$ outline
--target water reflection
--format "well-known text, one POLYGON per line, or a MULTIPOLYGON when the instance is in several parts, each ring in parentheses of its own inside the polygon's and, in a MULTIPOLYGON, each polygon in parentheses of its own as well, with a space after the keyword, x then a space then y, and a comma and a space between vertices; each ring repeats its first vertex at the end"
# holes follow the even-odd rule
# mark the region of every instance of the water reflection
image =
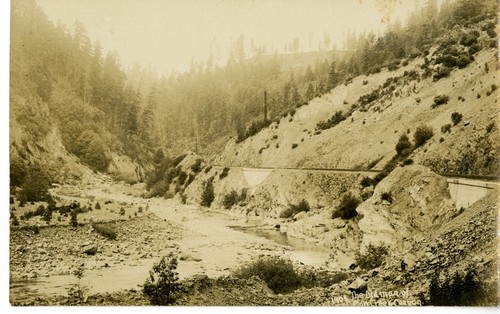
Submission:
POLYGON ((317 267, 325 266, 323 265, 329 258, 329 253, 328 249, 313 244, 301 239, 289 237, 285 234, 280 232, 279 230, 259 229, 253 226, 230 226, 231 229, 243 232, 250 235, 261 237, 271 240, 279 244, 291 247, 290 258, 293 260, 298 261, 306 265, 317 267))

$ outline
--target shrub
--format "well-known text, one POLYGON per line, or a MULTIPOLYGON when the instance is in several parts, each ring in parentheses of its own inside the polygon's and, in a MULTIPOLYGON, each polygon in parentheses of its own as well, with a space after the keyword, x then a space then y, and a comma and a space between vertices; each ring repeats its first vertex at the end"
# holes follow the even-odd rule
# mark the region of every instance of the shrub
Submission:
POLYGON ((187 155, 188 154, 182 154, 178 156, 173 159, 172 163, 173 167, 177 167, 184 159, 187 155))
POLYGON ((239 198, 239 202, 244 202, 246 200, 247 196, 247 189, 245 188, 244 187, 241 191, 239 198))
POLYGON ((353 218, 357 216, 358 213, 357 213, 356 209, 360 202, 360 200, 355 197, 350 193, 346 193, 343 197, 339 205, 336 210, 332 213, 332 219, 338 218, 339 217, 345 220, 348 220, 353 218))
POLYGON ((426 305, 441 306, 473 306, 496 305, 496 292, 494 288, 489 289, 477 279, 477 275, 474 270, 468 270, 463 276, 456 271, 452 277, 447 272, 442 280, 439 272, 435 272, 431 279, 428 291, 429 298, 422 303, 426 305))
POLYGON ((208 173, 212 168, 212 166, 210 165, 205 168, 205 173, 208 173))
POLYGON ((277 256, 272 257, 259 257, 259 259, 237 270, 233 273, 235 277, 239 278, 246 279, 256 276, 258 277, 266 283, 268 287, 276 293, 288 293, 299 288, 299 287, 303 286, 305 279, 299 272, 295 270, 291 261, 277 256))
POLYGON ((439 95, 434 97, 434 102, 431 108, 435 108, 441 105, 448 103, 449 99, 450 98, 446 95, 439 95))
POLYGON ((21 220, 28 220, 35 215, 34 214, 32 211, 28 211, 26 212, 21 216, 21 220))
POLYGON ((369 186, 373 185, 373 179, 369 177, 363 177, 360 183, 363 188, 365 187, 369 187, 369 186))
POLYGON ((51 181, 47 173, 38 166, 31 166, 28 170, 24 181, 21 185, 21 189, 19 197, 21 204, 24 204, 28 202, 45 201, 49 201, 51 197, 48 191, 51 185, 51 181))
POLYGON ((390 192, 383 192, 381 195, 381 200, 386 201, 392 204, 393 200, 392 195, 390 192))
POLYGON ((493 129, 495 126, 495 122, 492 122, 486 126, 486 133, 490 133, 493 129))
POLYGON ((148 197, 154 197, 163 196, 168 189, 168 184, 164 181, 166 180, 160 180, 153 185, 148 195, 148 197))
POLYGON ((442 133, 451 132, 451 129, 452 125, 450 124, 446 124, 441 127, 441 131, 442 133))
POLYGON ((179 174, 178 179, 179 184, 182 185, 184 184, 187 178, 187 173, 183 171, 182 170, 179 174))
POLYGON ((93 170, 100 171, 105 171, 108 167, 112 159, 108 152, 108 147, 99 135, 95 132, 91 130, 86 130, 81 133, 76 142, 79 144, 72 152, 76 154, 82 161, 84 163, 91 167, 93 170))
MULTIPOLYGON (((460 69, 464 68, 469 64, 473 61, 472 60, 470 56, 465 54, 463 54, 459 56, 457 60, 457 65, 460 69)), ((473 47, 469 48, 470 49, 473 47)))
POLYGON ((451 119, 453 123, 453 125, 457 125, 462 119, 462 114, 461 114, 457 112, 453 112, 451 115, 451 119))
POLYGON ((38 225, 33 225, 35 226, 30 226, 29 225, 28 230, 30 230, 36 235, 38 235, 40 233, 40 229, 38 225))
POLYGON ((176 295, 180 290, 179 278, 176 270, 178 265, 177 259, 171 252, 167 257, 167 261, 164 256, 157 265, 155 263, 150 271, 149 276, 146 280, 143 287, 143 293, 148 299, 151 305, 169 305, 174 303, 176 299, 176 295))
POLYGON ((78 212, 75 208, 75 210, 72 210, 71 215, 70 222, 71 226, 76 227, 78 226, 78 212))
POLYGON ((191 166, 191 170, 196 173, 199 173, 201 171, 202 167, 201 168, 202 160, 203 159, 197 159, 195 163, 191 166))
POLYGON ((290 204, 290 206, 294 211, 298 213, 299 212, 307 212, 310 210, 310 206, 308 202, 304 199, 302 199, 299 203, 295 205, 296 204, 290 204))
POLYGON ((433 131, 431 127, 423 125, 419 125, 421 126, 418 126, 414 134, 414 143, 415 147, 419 147, 426 143, 426 141, 433 137, 433 131))
POLYGON ((187 181, 186 186, 190 185, 194 180, 196 176, 197 175, 191 174, 189 174, 187 181))
POLYGON ((25 180, 28 171, 27 166, 23 159, 16 157, 10 159, 10 186, 13 187, 20 187, 21 185, 25 180))
POLYGON ((210 207, 214 199, 214 190, 213 183, 211 179, 210 179, 206 181, 205 180, 204 187, 201 198, 201 202, 200 204, 205 207, 210 207))
POLYGON ((46 209, 44 205, 39 205, 35 211, 34 214, 34 216, 43 216, 46 211, 46 209))
POLYGON ((93 224, 93 229, 99 234, 109 240, 116 240, 117 238, 117 232, 115 228, 109 225, 103 224, 93 224))
POLYGON ((17 226, 19 225, 19 221, 16 215, 13 213, 11 216, 11 222, 13 226, 17 226))
POLYGON ((126 212, 124 208, 122 207, 121 206, 119 213, 120 215, 124 216, 126 212))
POLYGON ((321 121, 317 124, 316 129, 319 130, 325 130, 331 128, 335 126, 346 119, 348 117, 345 115, 343 115, 341 110, 336 112, 335 113, 332 117, 325 121, 321 121))
POLYGON ((97 210, 100 210, 101 208, 101 206, 99 202, 97 202, 95 206, 96 211, 97 210))
POLYGON ((280 214, 281 219, 282 218, 289 218, 295 216, 297 213, 302 212, 307 212, 310 210, 310 206, 308 202, 304 199, 303 199, 297 204, 290 204, 288 208, 280 214))
POLYGON ((173 196, 175 196, 172 192, 168 191, 162 196, 166 199, 171 199, 175 197, 173 196))
POLYGON ((75 304, 83 303, 85 300, 85 295, 88 291, 88 288, 83 285, 82 286, 81 280, 84 276, 85 271, 82 263, 76 270, 74 270, 72 274, 77 278, 77 282, 76 285, 68 288, 67 289, 69 301, 72 303, 77 303, 75 304))
POLYGON ((395 60, 391 62, 387 65, 387 69, 390 71, 393 71, 398 69, 399 68, 400 60, 395 60))
POLYGON ((399 156, 405 157, 411 154, 412 150, 412 145, 407 135, 406 134, 402 134, 399 139, 398 142, 395 147, 396 151, 399 156))
POLYGON ((376 246, 370 244, 367 248, 365 254, 356 254, 356 263, 361 269, 370 270, 375 268, 381 266, 385 258, 388 253, 387 249, 384 245, 376 246))
MULTIPOLYGON (((271 120, 260 120, 262 121, 257 121, 252 123, 246 131, 242 130, 238 132, 236 142, 237 143, 241 142, 247 138, 253 136, 258 133, 263 129, 269 126, 272 122, 271 120)), ((286 116, 286 114, 283 115, 286 116)))
POLYGON ((183 204, 187 204, 187 195, 186 195, 182 193, 180 195, 182 205, 183 204))
POLYGON ((223 205, 225 209, 229 209, 234 205, 238 203, 239 198, 238 194, 235 190, 231 190, 228 194, 225 195, 223 201, 223 205))
POLYGON ((452 69, 448 67, 444 66, 441 66, 434 75, 433 78, 434 81, 437 81, 441 79, 442 78, 448 77, 450 74, 452 69))
POLYGON ((226 167, 224 167, 222 172, 219 176, 220 181, 221 180, 225 178, 225 176, 226 178, 230 170, 230 168, 226 167))
POLYGON ((49 224, 52 218, 52 212, 48 207, 43 214, 42 218, 43 218, 44 221, 48 224, 49 224))
POLYGON ((471 31, 470 33, 464 34, 461 36, 460 41, 459 41, 461 45, 468 46, 470 46, 477 43, 478 42, 479 32, 477 31, 471 31))
POLYGON ((292 149, 296 149, 294 148, 298 147, 298 144, 294 143, 292 145, 292 149))

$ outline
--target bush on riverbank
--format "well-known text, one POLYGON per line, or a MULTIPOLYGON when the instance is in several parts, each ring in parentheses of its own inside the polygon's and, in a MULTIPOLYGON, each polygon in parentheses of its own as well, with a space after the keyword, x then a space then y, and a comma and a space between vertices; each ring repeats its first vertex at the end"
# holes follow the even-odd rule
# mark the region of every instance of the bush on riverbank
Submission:
POLYGON ((227 194, 225 195, 222 204, 225 209, 230 209, 232 206, 237 204, 246 200, 246 193, 247 193, 245 189, 243 189, 239 195, 236 190, 232 190, 227 194))
POLYGON ((338 207, 332 214, 332 219, 338 218, 339 217, 344 220, 348 220, 353 218, 357 216, 358 213, 357 213, 356 209, 358 205, 359 205, 361 201, 350 193, 346 193, 343 197, 338 207))
POLYGON ((280 214, 280 218, 289 218, 294 216, 298 213, 303 212, 307 212, 310 210, 310 206, 308 202, 304 199, 303 199, 297 204, 290 204, 289 207, 280 214))
POLYGON ((266 283, 268 287, 276 293, 289 293, 301 287, 310 287, 314 286, 317 279, 313 271, 299 271, 295 268, 290 260, 275 256, 273 257, 260 257, 258 260, 251 263, 240 268, 233 273, 235 277, 243 279, 248 279, 254 276, 258 277, 266 283))
POLYGON ((215 197, 214 193, 213 178, 213 177, 204 182, 204 187, 201 198, 201 203, 199 204, 205 207, 210 207, 215 197))
POLYGON ((169 305, 174 303, 180 288, 178 273, 176 271, 178 263, 177 259, 172 252, 167 257, 166 260, 163 256, 158 264, 154 264, 149 276, 144 284, 143 293, 149 300, 152 305, 169 305))

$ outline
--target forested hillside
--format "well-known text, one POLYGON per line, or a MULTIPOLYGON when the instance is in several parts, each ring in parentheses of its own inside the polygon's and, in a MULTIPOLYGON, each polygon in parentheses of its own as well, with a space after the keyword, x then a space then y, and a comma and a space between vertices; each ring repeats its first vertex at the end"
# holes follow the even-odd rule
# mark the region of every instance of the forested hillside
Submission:
POLYGON ((54 26, 33 0, 12 1, 11 35, 10 102, 11 124, 11 151, 13 170, 13 183, 22 182, 28 168, 36 164, 36 158, 29 158, 33 151, 28 146, 39 144, 50 134, 55 132, 68 152, 78 157, 79 161, 94 170, 103 172, 107 171, 112 159, 112 152, 121 155, 127 155, 137 163, 147 164, 155 142, 153 136, 152 113, 141 109, 141 94, 128 83, 117 55, 111 52, 104 56, 99 42, 92 43, 81 23, 76 22, 72 30, 61 24, 54 26))
MULTIPOLYGON (((292 120, 297 108, 342 84, 347 84, 360 75, 378 73, 383 68, 393 71, 405 66, 417 57, 425 57, 422 79, 431 76, 436 81, 449 75, 454 68, 464 68, 474 60, 474 55, 482 49, 497 46, 496 20, 497 2, 492 0, 469 0, 445 1, 439 9, 436 0, 429 0, 424 7, 415 11, 404 25, 399 20, 389 24, 384 34, 365 33, 359 34, 347 33, 342 50, 299 53, 295 50, 286 55, 268 54, 265 47, 257 47, 250 52, 246 50, 245 37, 241 36, 233 44, 231 55, 225 66, 218 66, 212 58, 200 63, 193 62, 191 69, 185 73, 164 75, 134 67, 124 70, 117 55, 111 52, 104 55, 99 42, 92 42, 81 23, 76 22, 71 29, 60 23, 53 25, 33 0, 12 2, 10 109, 11 115, 11 149, 13 183, 20 184, 24 179, 27 165, 36 165, 30 145, 39 143, 49 135, 59 138, 65 150, 94 171, 108 172, 114 155, 129 156, 136 164, 147 168, 152 165, 152 153, 161 148, 170 156, 178 155, 187 150, 196 151, 205 157, 215 156, 221 152, 231 136, 240 142, 286 116, 292 120), (264 93, 267 97, 267 112, 264 118, 264 93), (439 48, 433 52, 428 51, 437 43, 439 48)), ((359 100, 360 109, 381 95, 372 93, 359 100)), ((318 128, 328 128, 337 122, 334 111, 332 119, 326 120, 318 128)), ((52 167, 54 171, 61 170, 57 162, 52 167)), ((348 111, 337 116, 345 120, 348 111)))
POLYGON ((131 71, 136 86, 146 90, 151 96, 150 109, 157 113, 156 120, 162 145, 177 152, 187 149, 197 150, 207 156, 220 152, 228 137, 236 136, 238 141, 242 141, 283 116, 295 114, 295 109, 305 104, 313 98, 328 92, 337 85, 347 83, 358 75, 378 73, 385 67, 392 71, 406 65, 418 56, 427 56, 431 47, 438 39, 442 45, 443 55, 439 61, 440 73, 435 76, 437 80, 448 75, 453 68, 463 68, 473 60, 473 55, 484 46, 497 47, 495 27, 497 2, 490 0, 471 0, 445 1, 439 9, 437 0, 429 0, 424 7, 413 12, 406 24, 396 21, 389 24, 384 34, 364 33, 359 34, 347 33, 343 49, 329 52, 294 60, 293 55, 275 55, 263 54, 263 49, 257 49, 252 52, 245 51, 245 37, 241 37, 234 43, 231 56, 225 67, 217 67, 211 58, 198 64, 194 63, 189 72, 156 79, 154 75, 145 71, 131 71), (481 23, 480 28, 489 35, 478 43, 479 34, 468 30, 470 26, 481 23), (264 92, 267 92, 267 115, 268 121, 264 121, 264 92), (458 38, 446 38, 445 34, 453 29, 458 38))

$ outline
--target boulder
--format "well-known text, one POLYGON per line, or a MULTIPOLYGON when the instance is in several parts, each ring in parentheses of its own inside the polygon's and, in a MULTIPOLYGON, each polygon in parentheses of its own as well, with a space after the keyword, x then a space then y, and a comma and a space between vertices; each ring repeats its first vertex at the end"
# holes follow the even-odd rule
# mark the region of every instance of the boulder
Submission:
POLYGON ((367 282, 361 278, 358 278, 352 282, 348 287, 348 289, 349 291, 357 294, 361 293, 365 293, 368 287, 367 282))
POLYGON ((345 221, 340 218, 335 218, 332 222, 333 225, 338 229, 344 228, 346 225, 345 221))
POLYGON ((369 273, 369 275, 370 277, 374 277, 378 275, 379 273, 379 269, 378 268, 371 270, 369 273))
POLYGON ((303 212, 300 212, 295 215, 294 214, 293 220, 299 220, 304 218, 308 216, 306 212, 305 211, 301 211, 303 212))
POLYGON ((197 256, 187 253, 182 253, 179 258, 179 260, 183 261, 187 261, 187 262, 191 261, 200 262, 201 260, 201 258, 197 256))
POLYGON ((97 252, 98 246, 94 244, 89 244, 91 245, 84 246, 82 249, 82 253, 89 255, 95 255, 97 252))

